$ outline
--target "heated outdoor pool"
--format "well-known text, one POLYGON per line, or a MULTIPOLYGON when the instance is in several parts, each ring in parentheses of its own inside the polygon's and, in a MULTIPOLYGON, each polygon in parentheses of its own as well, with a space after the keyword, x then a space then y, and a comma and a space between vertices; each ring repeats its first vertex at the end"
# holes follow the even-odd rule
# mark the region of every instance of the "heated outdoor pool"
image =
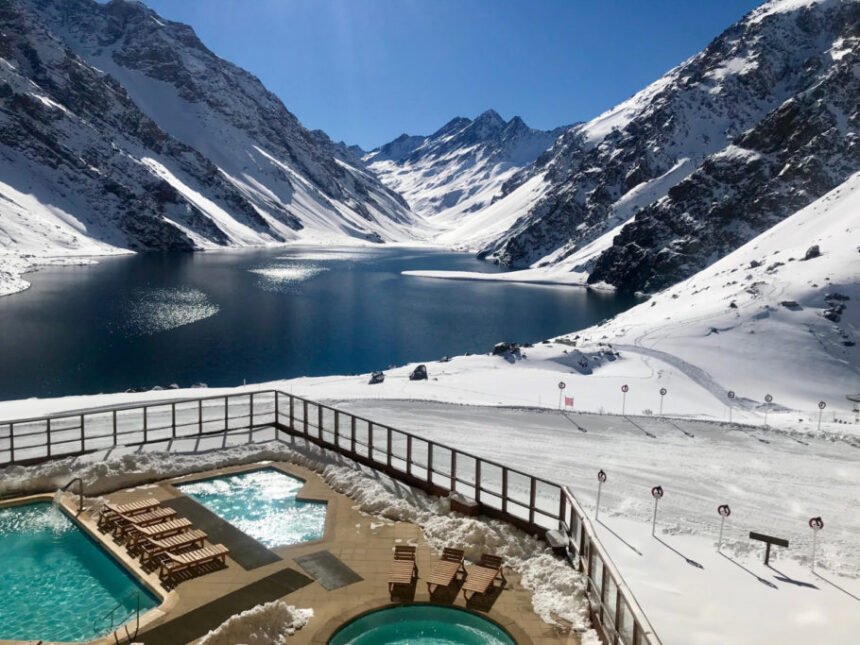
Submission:
POLYGON ((516 645, 512 637, 496 624, 468 611, 452 607, 424 604, 390 607, 366 614, 349 623, 336 632, 329 641, 330 645, 516 645))
POLYGON ((0 640, 57 641, 86 641, 104 635, 120 624, 133 617, 139 597, 141 613, 157 605, 158 601, 61 511, 48 501, 4 508, 0 510, 0 640))
POLYGON ((197 481, 177 486, 180 491, 208 508, 223 519, 268 547, 286 546, 323 538, 326 516, 326 503, 297 500, 296 496, 305 482, 272 468, 249 472, 197 481))

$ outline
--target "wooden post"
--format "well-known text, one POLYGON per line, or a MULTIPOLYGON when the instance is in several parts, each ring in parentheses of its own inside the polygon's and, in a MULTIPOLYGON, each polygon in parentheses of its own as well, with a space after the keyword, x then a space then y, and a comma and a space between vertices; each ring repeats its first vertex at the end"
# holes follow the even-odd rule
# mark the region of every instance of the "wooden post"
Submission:
POLYGON ((317 406, 318 412, 317 416, 318 418, 317 426, 318 424, 318 437, 322 443, 323 439, 323 408, 322 404, 317 406))
POLYGON ((334 414, 334 443, 337 448, 340 448, 339 441, 339 424, 340 412, 336 410, 334 414))
POLYGON ((148 409, 147 406, 143 406, 143 436, 144 434, 143 442, 144 444, 148 443, 148 422, 147 413, 148 409))
POLYGON ((452 449, 451 452, 451 464, 450 487, 451 492, 456 491, 456 455, 456 451, 452 449))
POLYGON ((202 399, 198 399, 198 434, 202 434, 203 430, 203 417, 202 412, 203 406, 202 399))
POLYGON ((172 430, 171 435, 174 440, 176 437, 176 403, 172 401, 171 408, 171 428, 172 430))
POLYGON ((407 467, 407 474, 411 476, 412 472, 412 435, 407 435, 407 451, 406 455, 407 467))
POLYGON ((356 453, 356 418, 351 415, 351 452, 354 456, 356 453))
POLYGON ((254 428, 254 393, 252 392, 250 396, 250 428, 254 428))
POLYGON ((80 427, 81 433, 80 437, 81 441, 81 452, 85 452, 85 415, 81 413, 80 418, 80 427))
POLYGON ((308 401, 303 399, 303 429, 305 437, 309 436, 308 435, 308 401))
POLYGON ((506 467, 502 467, 502 512, 507 514, 508 486, 508 473, 506 467))
POLYGON ((49 416, 47 419, 47 457, 50 458, 51 456, 51 419, 49 416))
POLYGON ((10 433, 10 463, 15 463, 15 453, 14 430, 14 423, 9 423, 10 433))
MULTIPOLYGON (((566 499, 564 489, 560 487, 559 491, 560 493, 559 506, 559 528, 563 528, 567 523, 565 515, 566 515, 566 499)), ((569 536, 570 531, 570 527, 567 532, 569 536)))
POLYGON ((390 469, 392 465, 392 458, 393 446, 392 448, 393 432, 390 426, 387 429, 387 444, 388 448, 387 453, 387 465, 390 469))
POLYGON ((433 464, 433 442, 428 441, 427 444, 428 455, 427 462, 427 481, 432 484, 433 464))
POLYGON ((601 580, 599 593, 600 603, 600 609, 599 613, 601 625, 604 625, 604 613, 606 590, 606 579, 607 575, 606 564, 601 558, 602 565, 601 574, 601 580))
POLYGON ((279 402, 280 392, 275 390, 275 418, 274 420, 276 425, 280 425, 280 415, 279 402))
POLYGON ((372 461, 374 460, 373 453, 373 423, 368 421, 368 458, 372 461))
POLYGON ((476 502, 480 502, 481 494, 481 460, 477 458, 475 460, 475 498, 476 502))
POLYGON ((532 476, 530 487, 529 521, 533 526, 535 522, 536 493, 537 487, 537 480, 532 476))
POLYGON ((229 403, 228 398, 226 395, 224 398, 224 404, 225 424, 224 429, 225 435, 229 430, 229 403))
POLYGON ((615 633, 613 640, 614 643, 618 643, 618 634, 621 630, 622 610, 622 596, 621 591, 616 582, 616 601, 614 625, 615 633))
POLYGON ((289 427, 294 430, 294 397, 290 394, 289 401, 289 427))
POLYGON ((117 446, 118 441, 117 420, 117 411, 118 410, 114 409, 112 415, 113 437, 113 446, 117 446))

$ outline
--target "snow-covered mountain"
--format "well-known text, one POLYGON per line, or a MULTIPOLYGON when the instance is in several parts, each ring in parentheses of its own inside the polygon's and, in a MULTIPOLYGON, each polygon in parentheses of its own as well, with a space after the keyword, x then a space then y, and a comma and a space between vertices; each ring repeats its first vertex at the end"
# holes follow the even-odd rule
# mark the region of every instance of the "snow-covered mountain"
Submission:
POLYGON ((354 239, 379 242, 416 239, 423 227, 400 196, 383 186, 358 160, 350 164, 345 146, 332 143, 321 131, 309 132, 254 76, 216 56, 201 43, 189 26, 166 21, 139 2, 116 0, 103 4, 90 0, 6 0, 0 8, 0 249, 44 255, 103 253, 119 250, 176 250, 275 243, 296 239, 354 239))
MULTIPOLYGON (((488 110, 475 119, 456 117, 430 136, 411 136, 406 134, 364 155, 364 162, 388 187, 400 193, 408 202, 415 212, 447 228, 454 227, 470 215, 488 206, 501 195, 501 188, 516 172, 529 165, 551 146, 565 128, 546 131, 531 129, 517 116, 506 122, 495 110, 488 110)), ((443 237, 442 241, 457 244, 467 242, 457 232, 453 231, 443 237)))
POLYGON ((569 128, 546 154, 510 179, 503 188, 505 196, 475 216, 484 230, 473 230, 471 239, 483 243, 480 253, 514 267, 554 267, 553 271, 581 273, 590 283, 604 282, 627 290, 655 291, 692 275, 840 184, 860 166, 860 3, 855 0, 774 0, 755 10, 714 40, 707 48, 625 102, 589 122, 569 128))

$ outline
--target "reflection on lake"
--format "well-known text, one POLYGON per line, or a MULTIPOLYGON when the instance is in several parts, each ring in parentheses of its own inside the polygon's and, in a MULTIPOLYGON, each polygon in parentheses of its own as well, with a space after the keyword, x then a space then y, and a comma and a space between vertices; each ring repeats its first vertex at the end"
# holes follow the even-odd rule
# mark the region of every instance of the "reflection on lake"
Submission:
POLYGON ((402 270, 457 270, 495 272, 499 268, 464 254, 400 248, 327 249, 318 247, 292 247, 284 249, 188 254, 152 254, 101 259, 98 265, 48 268, 27 276, 34 286, 27 291, 0 300, 0 399, 120 391, 130 388, 204 383, 223 386, 298 376, 365 372, 408 362, 472 352, 488 352, 500 339, 533 342, 591 325, 635 304, 633 298, 569 287, 441 280, 401 276, 402 270))

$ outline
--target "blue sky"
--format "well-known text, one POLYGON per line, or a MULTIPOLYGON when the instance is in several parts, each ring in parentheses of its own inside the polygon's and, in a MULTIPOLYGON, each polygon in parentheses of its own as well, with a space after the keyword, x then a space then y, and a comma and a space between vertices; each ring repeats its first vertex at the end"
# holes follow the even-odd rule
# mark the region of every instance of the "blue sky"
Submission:
POLYGON ((473 117, 491 107, 507 119, 518 114, 531 126, 547 129, 593 117, 631 95, 698 50, 760 2, 747 0, 145 0, 162 16, 192 25, 205 44, 217 54, 255 73, 307 127, 324 129, 332 138, 371 149, 403 133, 428 134, 455 116, 473 117))

